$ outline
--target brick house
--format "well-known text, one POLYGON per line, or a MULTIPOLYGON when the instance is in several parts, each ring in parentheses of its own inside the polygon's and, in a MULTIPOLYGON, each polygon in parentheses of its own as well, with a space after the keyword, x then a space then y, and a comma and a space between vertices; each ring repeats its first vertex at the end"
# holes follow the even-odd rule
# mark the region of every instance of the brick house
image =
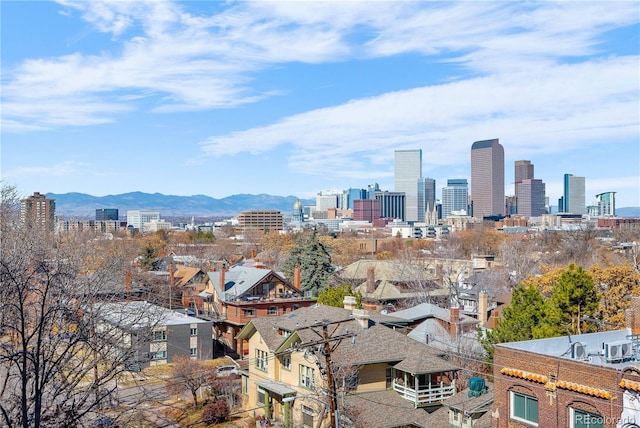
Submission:
POLYGON ((627 428, 640 426, 640 367, 638 363, 640 347, 639 335, 640 329, 640 298, 633 298, 631 308, 626 311, 628 329, 499 344, 495 346, 494 367, 495 400, 492 415, 492 428, 518 427, 627 428))
POLYGON ((243 356, 248 350, 242 348, 242 342, 236 341, 236 335, 250 320, 262 317, 276 317, 302 307, 313 305, 315 301, 305 297, 300 289, 300 275, 297 269, 293 285, 282 274, 267 268, 261 264, 248 263, 235 265, 228 269, 224 268, 209 272, 205 289, 198 294, 203 300, 203 308, 202 315, 213 320, 217 338, 227 349, 228 353, 243 356))

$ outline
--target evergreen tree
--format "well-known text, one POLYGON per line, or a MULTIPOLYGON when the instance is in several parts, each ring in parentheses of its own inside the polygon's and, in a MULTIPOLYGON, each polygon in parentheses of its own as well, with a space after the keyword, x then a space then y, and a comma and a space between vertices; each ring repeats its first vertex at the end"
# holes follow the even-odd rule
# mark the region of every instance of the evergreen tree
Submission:
POLYGON ((484 332, 479 332, 479 338, 490 360, 493 360, 494 344, 560 336, 563 332, 559 324, 560 315, 550 300, 545 299, 538 289, 532 286, 519 285, 513 292, 510 306, 505 308, 503 312, 503 317, 499 322, 498 326, 492 330, 484 332))
POLYGON ((310 291, 315 294, 326 287, 328 281, 334 270, 329 252, 326 246, 318 239, 317 230, 315 227, 304 245, 293 248, 287 261, 283 269, 289 278, 293 278, 293 274, 296 267, 300 268, 301 291, 310 291))
POLYGON ((599 296, 590 274, 582 269, 584 268, 571 263, 566 271, 563 272, 558 281, 554 285, 551 298, 554 305, 559 311, 561 315, 560 323, 565 330, 570 334, 581 334, 583 331, 581 324, 583 318, 592 316, 598 307, 599 303, 599 296))

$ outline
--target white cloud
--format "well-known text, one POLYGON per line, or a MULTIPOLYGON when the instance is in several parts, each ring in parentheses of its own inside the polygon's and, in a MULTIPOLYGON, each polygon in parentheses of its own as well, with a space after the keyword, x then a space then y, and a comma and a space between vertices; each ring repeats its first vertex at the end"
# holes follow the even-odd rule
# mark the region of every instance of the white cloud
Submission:
MULTIPOLYGON (((60 4, 76 11, 98 31, 111 33, 115 41, 111 51, 89 54, 80 53, 48 59, 32 59, 5 69, 2 104, 12 107, 3 112, 3 120, 15 125, 13 129, 47 125, 83 125, 108 122, 126 110, 143 108, 130 102, 135 97, 157 96, 158 102, 154 110, 161 112, 192 109, 227 108, 261 100, 284 88, 265 93, 251 89, 257 72, 274 65, 300 62, 313 64, 402 54, 415 52, 461 63, 474 72, 503 74, 538 69, 539 73, 562 57, 579 57, 597 52, 603 33, 611 28, 638 22, 636 2, 570 2, 529 4, 505 2, 247 2, 208 4, 210 12, 187 12, 188 3, 115 1, 72 2, 64 0, 60 4), (60 111, 67 108, 77 114, 60 119, 60 111)), ((469 93, 475 97, 490 95, 469 93)))
POLYGON ((624 57, 578 64, 547 67, 543 76, 536 69, 529 72, 509 73, 396 92, 291 116, 271 125, 212 137, 201 143, 204 153, 219 156, 241 153, 264 153, 284 145, 293 147, 290 164, 295 169, 309 173, 340 175, 344 173, 377 176, 379 171, 359 171, 357 159, 364 155, 391 159, 391 152, 403 146, 437 148, 440 156, 430 160, 431 165, 454 165, 467 158, 470 144, 477 139, 499 137, 509 142, 511 154, 516 157, 540 153, 557 153, 604 140, 628 139, 637 137, 639 108, 638 103, 638 57, 624 57), (350 159, 348 171, 334 159, 350 159), (377 153, 380 147, 387 147, 382 153, 377 153))

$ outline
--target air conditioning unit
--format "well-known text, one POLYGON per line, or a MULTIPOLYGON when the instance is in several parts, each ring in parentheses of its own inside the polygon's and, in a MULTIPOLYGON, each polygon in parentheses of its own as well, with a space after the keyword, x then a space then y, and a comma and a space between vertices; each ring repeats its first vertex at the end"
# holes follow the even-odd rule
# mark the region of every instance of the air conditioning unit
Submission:
POLYGON ((586 350, 586 346, 579 342, 572 343, 571 354, 572 359, 583 361, 589 360, 588 359, 588 355, 586 350))
POLYGON ((618 362, 626 360, 632 358, 633 354, 633 350, 632 343, 628 341, 617 341, 619 342, 604 343, 604 356, 607 362, 618 362))

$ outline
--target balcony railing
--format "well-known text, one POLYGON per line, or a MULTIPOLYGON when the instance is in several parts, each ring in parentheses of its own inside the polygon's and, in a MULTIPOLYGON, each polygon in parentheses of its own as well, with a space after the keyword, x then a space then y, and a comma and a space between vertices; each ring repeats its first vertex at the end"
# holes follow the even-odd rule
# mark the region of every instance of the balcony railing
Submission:
POLYGON ((410 387, 394 381, 393 385, 393 389, 400 394, 400 396, 409 401, 413 402, 415 407, 422 407, 441 403, 443 400, 455 394, 455 382, 453 382, 449 385, 443 383, 426 385, 419 385, 415 387, 410 387))

